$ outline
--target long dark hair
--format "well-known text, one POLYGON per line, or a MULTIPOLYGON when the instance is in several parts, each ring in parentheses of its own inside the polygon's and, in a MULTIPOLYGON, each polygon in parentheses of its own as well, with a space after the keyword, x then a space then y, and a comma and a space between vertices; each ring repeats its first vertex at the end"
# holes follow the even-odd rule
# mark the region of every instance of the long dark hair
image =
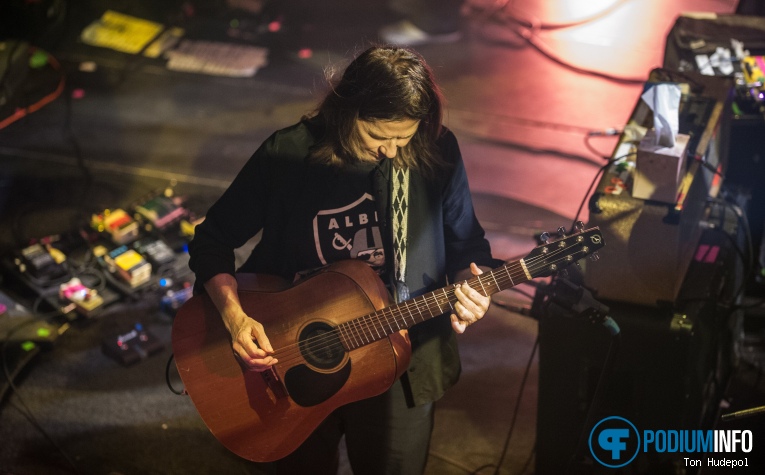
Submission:
POLYGON ((356 126, 357 118, 365 121, 414 119, 420 121, 419 128, 408 145, 400 149, 393 163, 398 167, 411 167, 426 175, 433 175, 444 162, 434 143, 442 131, 443 98, 430 68, 420 55, 408 49, 386 46, 373 46, 360 54, 350 63, 316 110, 315 115, 323 121, 326 128, 324 138, 313 151, 312 158, 320 162, 338 164, 358 161, 361 145, 356 126))

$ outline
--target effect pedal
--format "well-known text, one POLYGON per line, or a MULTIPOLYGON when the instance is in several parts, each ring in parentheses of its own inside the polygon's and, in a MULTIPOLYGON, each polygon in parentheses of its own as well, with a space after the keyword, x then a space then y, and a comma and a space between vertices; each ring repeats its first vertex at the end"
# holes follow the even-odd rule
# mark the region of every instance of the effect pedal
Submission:
POLYGON ((139 362, 163 350, 165 346, 140 323, 136 323, 128 332, 105 338, 102 342, 102 352, 125 366, 129 366, 139 362))

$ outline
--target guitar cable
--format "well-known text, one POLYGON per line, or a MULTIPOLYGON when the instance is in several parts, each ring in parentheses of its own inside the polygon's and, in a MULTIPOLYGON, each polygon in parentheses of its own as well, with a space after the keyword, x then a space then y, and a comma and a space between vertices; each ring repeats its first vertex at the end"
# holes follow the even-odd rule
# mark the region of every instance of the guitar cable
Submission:
POLYGON ((21 407, 9 400, 13 405, 30 423, 64 458, 68 464, 73 470, 78 475, 82 473, 72 458, 54 438, 45 430, 29 407, 19 391, 13 380, 15 376, 11 372, 8 366, 7 353, 7 347, 11 336, 25 327, 38 322, 35 318, 24 322, 10 329, 0 347, 0 360, 2 360, 2 370, 11 391, 17 398, 21 407))
POLYGON ((185 388, 180 390, 175 389, 171 381, 170 376, 170 372, 172 364, 174 360, 174 353, 171 353, 168 360, 165 371, 166 383, 170 391, 179 396, 187 395, 185 388))
POLYGON ((582 423, 582 429, 576 444, 563 473, 572 473, 575 464, 582 461, 581 456, 586 442, 588 429, 592 424, 592 420, 601 404, 607 379, 612 371, 616 356, 621 347, 621 332, 617 323, 608 315, 610 311, 609 307, 599 302, 581 281, 582 275, 577 273, 570 278, 555 276, 550 283, 540 287, 532 306, 532 314, 537 318, 550 317, 586 320, 590 323, 602 325, 606 330, 610 338, 605 358, 589 402, 586 415, 582 423))
MULTIPOLYGON (((636 154, 636 152, 632 152, 610 159, 598 169, 590 185, 581 202, 572 222, 572 229, 578 221, 584 207, 588 200, 588 196, 592 200, 597 197, 597 193, 593 193, 593 191, 599 183, 599 179, 604 172, 616 162, 636 154)), ((592 202, 590 207, 592 208, 592 202)))
MULTIPOLYGON (((508 451, 511 438, 514 431, 520 407, 523 394, 525 390, 530 371, 539 346, 539 336, 537 335, 528 360, 520 386, 511 422, 505 440, 502 453, 495 467, 494 475, 498 475, 508 451)), ((532 446, 532 451, 529 457, 529 460, 535 450, 532 446)))
MULTIPOLYGON (((498 475, 508 451, 511 438, 514 431, 523 394, 525 390, 528 378, 539 344, 539 337, 537 336, 527 363, 520 386, 511 422, 503 446, 502 454, 496 464, 485 464, 471 471, 469 475, 478 475, 483 469, 495 467, 494 475, 498 475)), ((532 449, 524 464, 521 474, 525 472, 535 452, 535 444, 533 444, 532 449)))

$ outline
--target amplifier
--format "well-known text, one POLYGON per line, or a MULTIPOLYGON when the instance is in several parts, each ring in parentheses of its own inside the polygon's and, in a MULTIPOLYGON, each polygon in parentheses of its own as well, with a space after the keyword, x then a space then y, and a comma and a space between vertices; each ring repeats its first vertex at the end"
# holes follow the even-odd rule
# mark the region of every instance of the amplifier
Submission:
MULTIPOLYGON (((720 180, 714 169, 727 163, 726 149, 722 144, 727 138, 725 106, 732 86, 719 78, 706 78, 698 76, 684 78, 692 83, 691 90, 683 95, 680 110, 680 133, 690 135, 688 165, 683 171, 675 202, 669 203, 635 198, 633 194, 637 145, 652 125, 652 115, 647 105, 639 101, 613 155, 614 163, 607 169, 590 201, 589 226, 598 226, 608 244, 599 252, 600 258, 597 265, 585 267, 585 284, 597 293, 598 298, 643 305, 655 306, 676 300, 702 231, 701 224, 707 211, 707 199, 718 194, 720 180)), ((683 77, 665 77, 666 73, 653 71, 650 82, 666 81, 681 82, 683 77)))
POLYGON ((733 298, 743 279, 743 268, 732 243, 740 239, 736 218, 722 209, 713 207, 711 213, 720 229, 706 230, 701 235, 678 299, 672 306, 651 307, 603 300, 599 303, 608 307, 608 313, 622 330, 618 338, 570 308, 543 296, 555 294, 559 282, 552 281, 535 300, 539 314, 539 378, 536 461, 536 475, 556 475, 562 473, 596 475, 625 474, 696 473, 686 468, 682 453, 643 451, 625 467, 615 470, 594 461, 587 440, 598 421, 613 416, 625 418, 640 429, 659 428, 697 430, 711 429, 716 419, 719 404, 736 364, 738 318, 718 305, 733 298), (730 240, 722 229, 736 237, 730 240))
POLYGON ((596 265, 590 267, 585 264, 585 282, 600 298, 657 307, 662 301, 673 302, 677 296, 701 233, 700 222, 703 216, 706 192, 701 180, 695 180, 687 207, 680 212, 671 205, 637 199, 625 194, 618 196, 598 191, 591 201, 590 220, 588 226, 599 226, 607 246, 598 251, 600 258, 596 265))

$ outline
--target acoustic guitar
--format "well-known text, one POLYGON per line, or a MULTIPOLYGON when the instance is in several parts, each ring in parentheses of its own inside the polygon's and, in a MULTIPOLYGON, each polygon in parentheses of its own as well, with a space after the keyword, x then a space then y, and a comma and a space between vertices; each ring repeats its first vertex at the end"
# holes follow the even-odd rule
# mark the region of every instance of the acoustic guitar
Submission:
MULTIPOLYGON (((419 323, 452 311, 456 300, 453 284, 398 304, 391 304, 388 291, 376 273, 364 262, 349 260, 333 264, 294 285, 276 277, 257 274, 238 274, 239 295, 243 309, 263 324, 279 362, 270 371, 258 372, 245 370, 232 350, 230 336, 211 300, 203 294, 192 297, 177 311, 172 330, 172 345, 179 374, 195 407, 212 434, 228 449, 246 459, 262 462, 280 459, 295 450, 333 410, 348 403, 380 394, 389 388, 408 366, 411 352, 407 329, 419 323)), ((604 243, 599 228, 592 228, 535 248, 526 256, 468 280, 469 286, 487 296, 537 277, 546 276, 602 247, 604 243)))

